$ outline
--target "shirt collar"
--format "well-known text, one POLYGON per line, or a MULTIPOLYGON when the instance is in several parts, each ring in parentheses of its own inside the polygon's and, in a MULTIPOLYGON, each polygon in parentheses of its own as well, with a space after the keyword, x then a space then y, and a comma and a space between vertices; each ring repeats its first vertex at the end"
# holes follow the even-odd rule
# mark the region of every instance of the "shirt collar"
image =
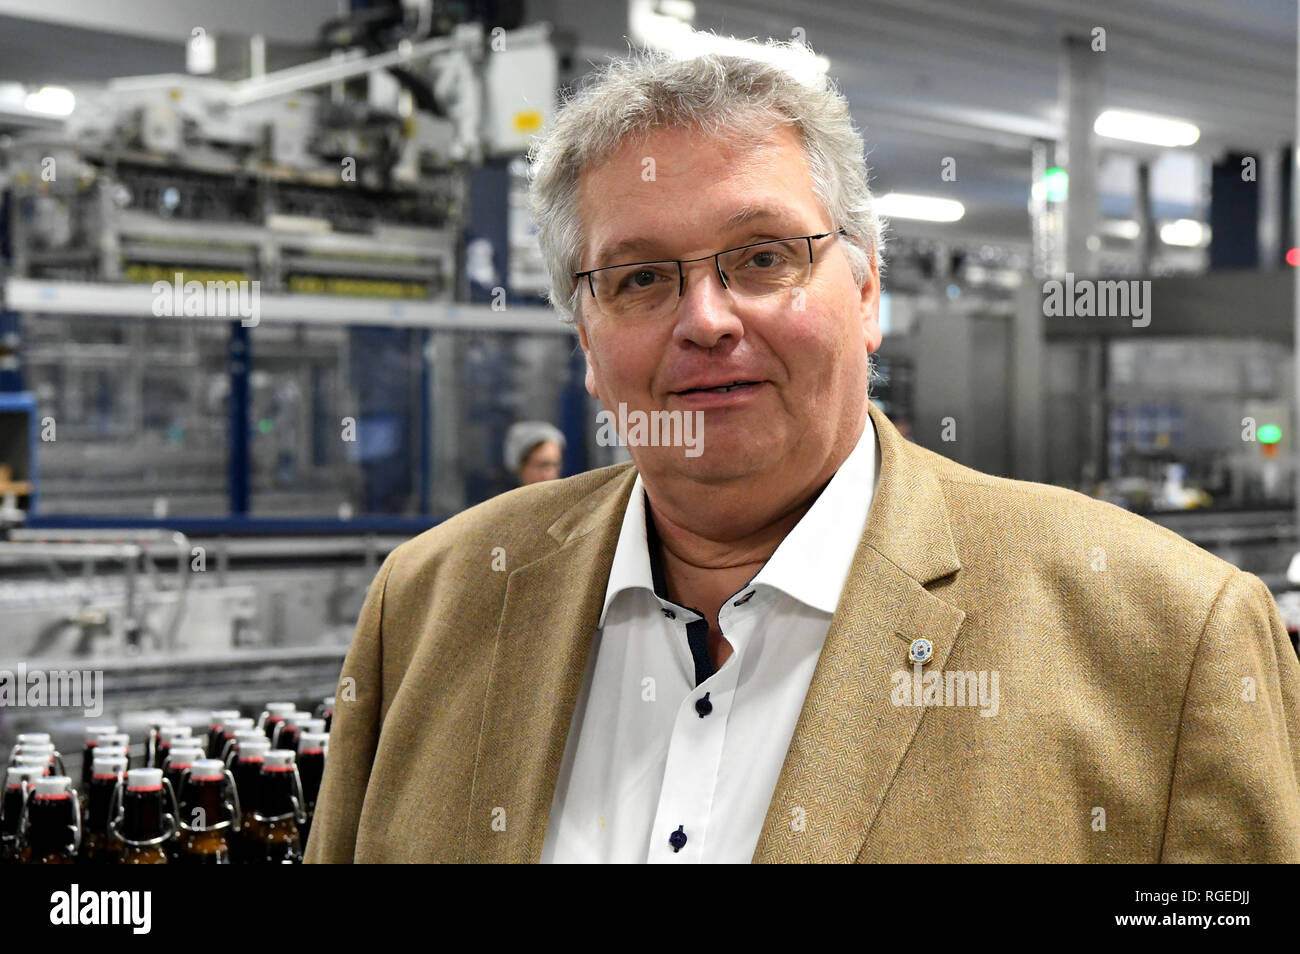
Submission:
POLYGON ((624 590, 638 588, 654 591, 654 581, 649 555, 645 513, 645 498, 643 480, 638 472, 628 501, 610 572, 604 604, 598 626, 603 628, 608 610, 615 597, 624 590))
POLYGON ((867 421, 854 449, 804 516, 786 536, 752 582, 776 588, 807 605, 833 616, 865 528, 870 506, 877 488, 880 463, 874 424, 868 414, 867 421))
MULTIPOLYGON (((832 616, 862 535, 879 480, 880 460, 874 424, 869 414, 857 444, 800 522, 791 530, 751 583, 765 584, 832 616)), ((647 535, 644 485, 638 473, 628 501, 612 564, 599 625, 603 628, 610 605, 622 590, 639 588, 655 592, 655 582, 647 535)))

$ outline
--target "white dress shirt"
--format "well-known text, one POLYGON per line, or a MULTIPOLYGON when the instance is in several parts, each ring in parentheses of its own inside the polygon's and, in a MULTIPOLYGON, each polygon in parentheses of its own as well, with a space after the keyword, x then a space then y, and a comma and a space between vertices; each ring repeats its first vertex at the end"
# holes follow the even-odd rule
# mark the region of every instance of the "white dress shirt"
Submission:
POLYGON ((542 862, 749 862, 753 856, 792 735, 878 485, 879 455, 874 427, 869 417, 858 443, 815 502, 756 575, 722 605, 718 624, 734 652, 715 673, 703 645, 708 622, 699 614, 656 594, 647 533, 644 488, 639 475, 634 483, 614 555, 601 618, 568 736, 542 852, 542 862))

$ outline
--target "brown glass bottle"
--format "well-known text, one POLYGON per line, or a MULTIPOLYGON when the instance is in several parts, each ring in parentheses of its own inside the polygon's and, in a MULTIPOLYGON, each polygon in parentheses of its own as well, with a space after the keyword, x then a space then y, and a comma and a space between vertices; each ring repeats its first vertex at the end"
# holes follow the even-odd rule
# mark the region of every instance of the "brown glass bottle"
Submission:
POLYGON ((228 721, 240 718, 239 710, 214 710, 211 715, 206 740, 206 753, 208 758, 220 758, 225 740, 225 728, 228 721))
POLYGON ((239 731, 257 730, 255 719, 244 717, 227 720, 220 733, 217 747, 211 757, 222 760, 229 768, 231 754, 236 736, 239 731))
POLYGON ((267 703, 267 705, 259 720, 259 726, 264 732, 268 740, 274 744, 275 731, 277 727, 283 720, 285 716, 297 710, 297 706, 292 703, 278 702, 267 703))
POLYGON ((283 720, 272 739, 273 748, 285 749, 296 752, 302 731, 302 726, 313 718, 311 713, 303 711, 295 711, 285 715, 283 720))
POLYGON ((102 736, 117 734, 117 725, 98 725, 86 727, 81 776, 81 792, 88 792, 90 788, 94 757, 102 736))
POLYGON ((316 803, 323 777, 328 741, 328 734, 321 732, 304 732, 301 739, 297 761, 303 796, 303 810, 306 820, 302 827, 301 837, 304 850, 307 846, 316 803))
POLYGON ((234 753, 230 767, 235 783, 238 800, 243 808, 243 813, 239 820, 233 843, 233 855, 236 863, 244 863, 249 855, 247 842, 250 813, 257 803, 257 792, 264 755, 271 750, 269 742, 262 740, 242 742, 234 753))
POLYGON ((11 766, 6 771, 6 781, 3 798, 0 802, 0 864, 16 864, 20 862, 25 828, 27 802, 36 780, 43 775, 43 768, 38 766, 11 766))
POLYGON ((66 775, 62 757, 53 744, 47 743, 21 743, 14 746, 11 756, 11 764, 32 764, 32 760, 38 757, 45 757, 49 775, 66 775))
POLYGON ((195 761, 183 779, 179 798, 181 831, 176 843, 175 861, 181 864, 231 864, 233 836, 239 812, 233 777, 218 759, 195 761))
POLYGON ((191 741, 191 731, 187 726, 169 725, 160 726, 157 731, 152 760, 146 767, 161 768, 165 766, 167 756, 172 745, 182 740, 191 741))
POLYGON ((126 733, 108 733, 97 738, 96 757, 105 754, 105 749, 112 749, 121 748, 128 761, 127 769, 131 768, 130 736, 126 733))
POLYGON ((38 770, 42 776, 50 776, 55 774, 52 769, 49 758, 43 755, 19 755, 14 758, 12 766, 34 768, 38 770))
POLYGON ((173 791, 179 796, 181 781, 185 771, 189 769, 194 762, 204 758, 203 748, 197 744, 192 744, 187 740, 176 740, 171 746, 168 752, 167 758, 162 767, 164 771, 164 776, 170 783, 173 791))
POLYGON ((35 787, 28 804, 23 848, 21 858, 24 864, 75 864, 80 845, 81 836, 79 803, 70 778, 66 776, 46 776, 36 780, 35 787))
POLYGON ((240 729, 235 731, 234 737, 227 745, 226 751, 227 756, 224 760, 229 768, 240 748, 247 743, 266 744, 268 750, 272 747, 261 731, 255 728, 250 729, 240 729))
POLYGON ((128 771, 124 787, 119 785, 120 807, 110 821, 110 835, 121 842, 120 864, 163 864, 169 861, 165 844, 176 833, 175 815, 168 809, 172 807, 161 768, 142 768, 128 771))
POLYGON ((119 860, 121 843, 109 836, 108 825, 115 789, 127 770, 127 760, 125 756, 96 756, 93 762, 91 776, 86 792, 83 821, 83 838, 79 861, 90 864, 112 864, 119 860))
POLYGON ((302 815, 301 787, 296 770, 294 752, 279 749, 266 752, 258 779, 255 806, 245 826, 246 862, 254 864, 297 864, 303 861, 300 825, 305 819, 302 815))
POLYGON ((327 733, 330 731, 336 699, 335 695, 324 698, 321 704, 316 708, 316 716, 324 720, 324 726, 323 731, 327 733))

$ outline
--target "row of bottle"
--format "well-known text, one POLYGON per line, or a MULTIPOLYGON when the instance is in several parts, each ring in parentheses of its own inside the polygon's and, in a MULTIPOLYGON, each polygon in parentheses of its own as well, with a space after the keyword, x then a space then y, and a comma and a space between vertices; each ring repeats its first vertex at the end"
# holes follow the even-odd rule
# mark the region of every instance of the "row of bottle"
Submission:
POLYGON ((256 722, 232 710, 214 712, 205 738, 194 738, 186 726, 151 726, 143 768, 129 768, 129 737, 108 725, 87 728, 80 797, 64 771, 62 757, 43 733, 20 735, 10 760, 0 812, 0 861, 30 863, 295 863, 301 861, 324 769, 333 699, 326 699, 318 719, 288 703, 271 703, 256 722))

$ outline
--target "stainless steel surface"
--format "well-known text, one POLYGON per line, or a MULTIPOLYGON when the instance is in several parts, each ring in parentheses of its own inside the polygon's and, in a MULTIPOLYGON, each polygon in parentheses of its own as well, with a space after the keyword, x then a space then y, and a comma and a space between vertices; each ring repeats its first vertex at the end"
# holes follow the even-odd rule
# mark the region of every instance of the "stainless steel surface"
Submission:
POLYGON ((235 83, 222 96, 223 101, 233 107, 247 105, 386 69, 392 66, 409 66, 431 57, 458 50, 474 50, 481 46, 483 33, 482 25, 476 23, 459 25, 453 35, 407 44, 404 48, 367 56, 362 50, 344 51, 337 56, 270 73, 235 83))
MULTIPOLYGON (((482 305, 299 294, 260 294, 261 320, 276 323, 306 323, 428 328, 452 331, 506 331, 576 336, 576 329, 558 321, 551 309, 516 305, 501 311, 482 305)), ((150 317, 155 295, 148 285, 52 281, 10 278, 4 282, 4 303, 10 310, 39 314, 60 314, 94 317, 150 317)), ((228 318, 188 318, 184 321, 241 321, 238 315, 228 318)))

